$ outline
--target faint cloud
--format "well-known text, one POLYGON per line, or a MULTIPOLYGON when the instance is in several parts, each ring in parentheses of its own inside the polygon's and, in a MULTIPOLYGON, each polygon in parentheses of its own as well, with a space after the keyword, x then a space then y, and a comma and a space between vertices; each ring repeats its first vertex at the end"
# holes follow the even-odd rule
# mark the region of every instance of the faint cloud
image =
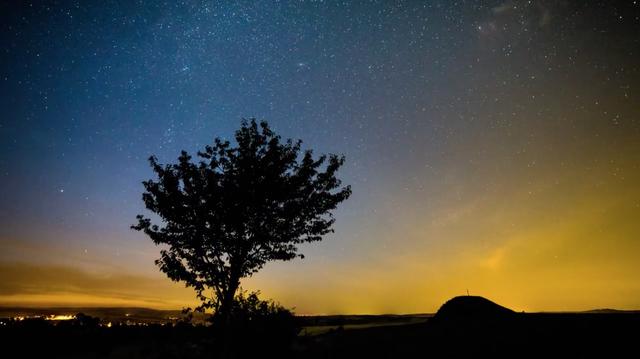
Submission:
POLYGON ((180 307, 180 303, 187 306, 193 299, 192 291, 182 288, 169 280, 119 273, 91 273, 70 267, 54 265, 39 265, 23 263, 0 263, 0 303, 16 305, 25 302, 29 302, 35 298, 46 298, 44 303, 33 303, 42 305, 63 304, 83 305, 88 303, 108 305, 112 303, 149 306, 156 307, 180 307))
POLYGON ((444 227, 452 225, 456 225, 473 214, 478 207, 479 200, 473 200, 456 207, 446 209, 440 212, 432 221, 432 225, 436 227, 444 227))
POLYGON ((498 269, 502 265, 507 249, 506 247, 500 247, 492 251, 490 255, 481 262, 482 266, 494 270, 498 269))
POLYGON ((513 9, 513 3, 511 0, 500 5, 493 8, 492 7, 492 12, 495 14, 500 14, 502 13, 513 9))
POLYGON ((503 38, 511 41, 524 34, 547 27, 552 21, 552 14, 558 11, 560 5, 556 2, 550 2, 544 1, 534 2, 522 0, 510 0, 492 8, 489 16, 487 17, 477 25, 477 31, 482 37, 503 38))

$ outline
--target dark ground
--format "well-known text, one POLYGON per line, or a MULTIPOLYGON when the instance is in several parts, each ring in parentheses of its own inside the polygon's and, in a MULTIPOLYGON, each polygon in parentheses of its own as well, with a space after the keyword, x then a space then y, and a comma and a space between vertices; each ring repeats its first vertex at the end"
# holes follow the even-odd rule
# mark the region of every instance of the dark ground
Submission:
POLYGON ((619 357, 640 357, 640 313, 576 313, 574 314, 516 314, 513 318, 506 320, 489 320, 483 321, 440 323, 433 319, 423 324, 412 324, 388 327, 375 327, 357 330, 340 330, 314 337, 301 337, 299 342, 303 344, 297 353, 299 358, 415 358, 487 357, 536 358, 558 357, 569 358, 596 357, 606 358, 619 357))
MULTIPOLYGON (((286 345, 267 342, 258 338, 237 338, 246 357, 317 358, 404 358, 498 357, 529 358, 559 357, 570 358, 593 357, 638 357, 640 353, 640 313, 628 312, 595 312, 597 313, 533 314, 515 313, 511 316, 475 319, 463 318, 413 318, 409 316, 365 317, 309 317, 300 319, 307 325, 314 322, 330 328, 322 334, 298 336, 293 343, 286 345), (373 324, 367 328, 367 321, 373 324)), ((212 358, 218 352, 219 344, 209 328, 185 326, 139 326, 89 327, 65 325, 52 326, 48 323, 35 321, 15 326, 0 326, 1 357, 82 358, 212 358)))

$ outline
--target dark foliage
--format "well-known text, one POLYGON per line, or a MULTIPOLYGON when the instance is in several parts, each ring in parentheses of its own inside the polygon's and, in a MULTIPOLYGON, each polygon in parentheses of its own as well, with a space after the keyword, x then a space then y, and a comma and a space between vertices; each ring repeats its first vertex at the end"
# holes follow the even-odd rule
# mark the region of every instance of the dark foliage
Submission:
POLYGON ((166 245, 156 263, 173 281, 185 281, 187 286, 194 288, 203 303, 199 309, 212 308, 228 317, 241 278, 257 273, 268 261, 287 260, 302 256, 298 251, 298 244, 321 240, 323 235, 329 233, 334 222, 330 212, 351 195, 350 186, 342 187, 336 173, 343 163, 345 158, 333 155, 314 158, 311 150, 301 153, 301 141, 282 140, 264 122, 242 121, 240 129, 235 133, 236 146, 217 138, 214 143, 198 153, 199 161, 194 163, 191 156, 183 151, 176 164, 161 165, 154 156, 149 159, 158 180, 145 181, 143 197, 146 208, 161 218, 162 224, 153 224, 150 218, 139 215, 137 224, 131 227, 146 233, 157 245, 166 245))
POLYGON ((235 355, 241 357, 251 357, 255 355, 280 356, 286 354, 301 329, 299 322, 292 311, 272 301, 259 299, 258 292, 249 293, 240 290, 234 300, 230 315, 230 326, 224 323, 224 318, 218 314, 211 317, 214 331, 218 332, 216 337, 223 337, 219 331, 233 331, 232 339, 235 355))
POLYGON ((158 359, 163 358, 219 358, 219 344, 212 338, 211 329, 201 326, 164 326, 158 325, 136 326, 116 325, 112 327, 79 325, 65 322, 55 323, 43 320, 25 319, 26 320, 12 322, 0 327, 0 345, 2 349, 1 358, 80 358, 84 359, 93 358, 133 359, 138 358, 158 359))
MULTIPOLYGON (((249 293, 241 290, 236 296, 230 313, 234 327, 241 331, 250 331, 268 335, 274 332, 279 332, 288 337, 296 336, 300 329, 297 326, 295 317, 292 311, 271 300, 263 300, 259 298, 259 292, 253 292, 249 293)), ((214 314, 211 318, 215 325, 220 316, 214 314)))

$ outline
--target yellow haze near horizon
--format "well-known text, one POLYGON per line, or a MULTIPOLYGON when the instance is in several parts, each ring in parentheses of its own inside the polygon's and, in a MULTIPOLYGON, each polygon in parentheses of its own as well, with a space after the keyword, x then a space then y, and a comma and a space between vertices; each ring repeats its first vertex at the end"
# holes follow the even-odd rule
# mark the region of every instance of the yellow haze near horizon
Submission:
MULTIPOLYGON (((271 297, 301 314, 434 312, 450 297, 467 294, 481 295, 518 311, 554 311, 602 308, 640 309, 640 262, 637 257, 640 252, 640 174, 637 144, 616 155, 604 152, 593 158, 594 165, 568 166, 560 170, 555 166, 510 171, 499 178, 479 172, 473 182, 461 176, 449 176, 444 168, 441 183, 432 183, 433 192, 420 199, 399 189, 380 194, 353 192, 361 198, 373 198, 368 206, 377 210, 361 217, 339 216, 335 234, 321 242, 303 246, 306 259, 269 264, 259 273, 243 282, 245 289, 260 289, 265 297, 271 297)), ((13 259, 19 256, 7 254, 0 268, 0 305, 57 305, 142 306, 167 309, 196 305, 193 291, 171 282, 152 263, 159 250, 146 240, 124 263, 108 256, 80 259, 69 257, 70 248, 38 245, 18 249, 33 254, 39 265, 13 259)), ((11 251, 11 242, 3 241, 5 255, 11 251)))

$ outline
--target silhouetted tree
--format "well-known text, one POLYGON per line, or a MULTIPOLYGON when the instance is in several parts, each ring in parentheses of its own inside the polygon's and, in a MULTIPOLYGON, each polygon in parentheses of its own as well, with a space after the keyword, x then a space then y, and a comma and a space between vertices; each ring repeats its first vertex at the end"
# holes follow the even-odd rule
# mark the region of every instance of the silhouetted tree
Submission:
POLYGON ((158 180, 144 181, 143 200, 147 208, 162 220, 162 224, 153 224, 150 218, 138 215, 138 223, 131 228, 145 232, 158 245, 167 245, 156 263, 173 281, 184 281, 188 287, 193 287, 202 303, 199 309, 212 308, 227 321, 232 310, 234 297, 242 278, 250 276, 270 261, 291 259, 304 256, 298 253, 298 244, 321 240, 322 236, 332 231, 333 218, 330 212, 351 195, 350 186, 342 187, 335 174, 344 162, 344 157, 333 155, 314 158, 310 149, 301 153, 301 141, 283 140, 271 130, 266 122, 257 123, 253 119, 248 122, 243 120, 240 129, 235 132, 236 147, 227 141, 216 138, 213 145, 198 153, 199 161, 195 164, 190 156, 183 150, 176 164, 161 165, 153 155, 149 160, 158 180))
POLYGON ((75 325, 87 327, 96 327, 100 324, 100 320, 99 318, 90 316, 80 312, 76 314, 74 319, 70 320, 69 323, 75 325))

